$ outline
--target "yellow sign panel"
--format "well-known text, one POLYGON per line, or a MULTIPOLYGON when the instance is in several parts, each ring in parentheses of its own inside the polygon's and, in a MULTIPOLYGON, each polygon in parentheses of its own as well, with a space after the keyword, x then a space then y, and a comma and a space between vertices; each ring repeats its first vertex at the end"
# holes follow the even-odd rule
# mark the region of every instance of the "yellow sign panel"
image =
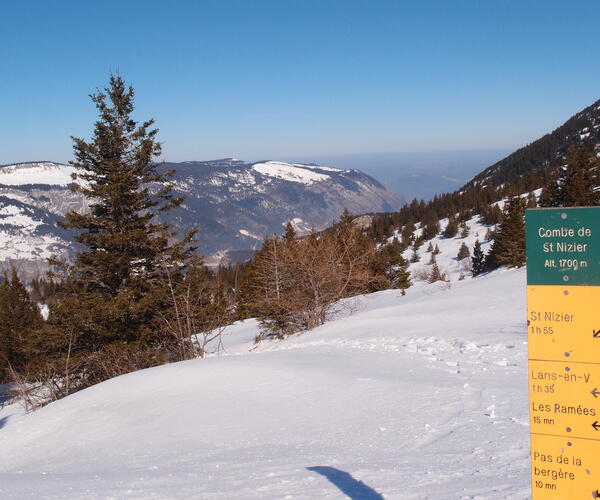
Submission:
POLYGON ((600 286, 528 286, 528 320, 529 360, 557 360, 596 363, 600 363, 600 286))
POLYGON ((535 500, 553 499, 572 500, 600 498, 600 286, 529 285, 528 290, 528 318, 529 376, 532 474, 532 495, 535 500))
POLYGON ((530 395, 530 412, 531 432, 560 435, 600 440, 600 365, 596 364, 538 361, 530 361, 529 365, 530 395))
POLYGON ((532 478, 532 488, 533 498, 540 500, 550 499, 555 500, 580 500, 600 498, 600 461, 598 455, 600 442, 582 439, 557 436, 536 435, 532 431, 531 440, 532 478))

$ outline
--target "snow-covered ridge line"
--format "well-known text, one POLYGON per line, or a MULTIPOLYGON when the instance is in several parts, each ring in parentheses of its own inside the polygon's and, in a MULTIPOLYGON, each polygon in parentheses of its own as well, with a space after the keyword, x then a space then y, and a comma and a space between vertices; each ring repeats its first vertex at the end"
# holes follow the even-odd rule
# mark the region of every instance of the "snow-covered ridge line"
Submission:
POLYGON ((73 182, 71 174, 75 172, 75 168, 71 166, 52 162, 34 162, 30 163, 21 163, 0 167, 0 185, 11 186, 34 185, 46 185, 67 186, 73 182))
POLYGON ((300 183, 307 185, 311 185, 315 182, 325 181, 331 178, 329 175, 313 171, 317 170, 335 172, 343 172, 343 170, 336 169, 329 167, 323 167, 314 165, 294 164, 276 161, 268 161, 257 163, 252 165, 252 169, 264 175, 277 178, 282 180, 300 183))

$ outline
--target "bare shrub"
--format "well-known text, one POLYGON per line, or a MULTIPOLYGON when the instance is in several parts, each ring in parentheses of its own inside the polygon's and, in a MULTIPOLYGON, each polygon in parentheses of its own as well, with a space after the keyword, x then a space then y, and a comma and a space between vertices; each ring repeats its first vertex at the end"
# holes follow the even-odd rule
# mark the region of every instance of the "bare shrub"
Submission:
POLYGON ((268 238, 254 260, 251 272, 252 278, 250 286, 256 313, 264 330, 276 334, 281 337, 294 332, 311 329, 322 324, 343 305, 338 302, 342 298, 350 297, 367 291, 374 286, 377 279, 370 267, 370 261, 374 256, 375 246, 352 222, 342 221, 327 233, 318 234, 314 232, 304 238, 268 238))
POLYGON ((191 266, 183 280, 175 282, 167 269, 165 273, 168 292, 168 308, 158 311, 162 324, 160 339, 164 348, 174 359, 179 360, 191 359, 198 356, 203 358, 208 351, 209 345, 216 344, 215 351, 222 351, 221 333, 232 317, 224 291, 218 287, 210 280, 206 270, 202 265, 198 264, 191 266))
POLYGON ((416 280, 417 279, 424 281, 427 281, 429 277, 429 270, 425 267, 424 266, 418 268, 413 271, 413 276, 416 280))

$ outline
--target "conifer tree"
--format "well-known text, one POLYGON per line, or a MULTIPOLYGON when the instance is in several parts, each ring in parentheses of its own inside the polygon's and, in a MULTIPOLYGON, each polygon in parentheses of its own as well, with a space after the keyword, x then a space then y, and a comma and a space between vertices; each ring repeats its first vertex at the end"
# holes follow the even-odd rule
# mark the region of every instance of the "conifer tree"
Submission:
POLYGON ((286 226, 285 232, 283 237, 285 241, 291 242, 297 238, 297 235, 296 231, 291 223, 292 222, 288 222, 286 226))
POLYGON ((91 141, 73 137, 75 161, 71 162, 76 169, 74 189, 90 200, 90 213, 69 212, 61 226, 76 231, 75 240, 84 248, 77 256, 73 265, 65 267, 71 291, 53 311, 52 325, 57 336, 62 331, 77 332, 77 347, 81 350, 96 350, 112 342, 152 344, 156 341, 158 313, 167 303, 166 273, 173 279, 181 278, 194 249, 191 245, 193 231, 174 242, 175 235, 167 225, 156 220, 156 215, 178 206, 184 200, 173 196, 169 179, 175 172, 165 171, 154 161, 161 151, 153 119, 138 124, 132 117, 134 106, 134 90, 119 76, 110 75, 109 87, 91 96, 99 114, 91 141))
POLYGON ((444 230, 443 235, 447 238, 452 238, 456 236, 458 232, 459 226, 457 220, 453 217, 449 217, 448 222, 444 230))
POLYGON ((492 269, 504 265, 511 267, 522 267, 525 263, 525 232, 524 221, 525 201, 520 197, 516 196, 507 201, 502 216, 501 222, 496 236, 488 255, 487 264, 488 268, 492 269))
POLYGON ((600 160, 594 152, 584 146, 571 149, 566 161, 566 166, 560 167, 553 172, 543 189, 540 199, 540 206, 547 207, 592 206, 600 205, 600 191, 596 190, 600 182, 600 160))
POLYGON ((32 356, 32 336, 39 327, 42 321, 38 308, 31 299, 25 287, 18 277, 17 271, 13 268, 10 279, 5 272, 3 283, 0 286, 0 383, 7 380, 9 369, 18 371, 24 368, 27 362, 32 356))
POLYGON ((377 286, 373 287, 374 291, 384 288, 391 288, 403 290, 411 286, 410 274, 408 271, 408 262, 403 258, 401 246, 395 238, 392 242, 380 248, 375 254, 371 261, 371 268, 374 274, 374 280, 377 286), (376 279, 380 276, 385 277, 386 285, 382 287, 376 279))
POLYGON ((467 246, 464 242, 462 242, 457 255, 457 259, 460 261, 466 258, 470 257, 470 252, 467 246))
POLYGON ((481 245, 478 239, 475 242, 473 252, 472 261, 472 273, 474 277, 482 273, 485 269, 485 256, 481 248, 481 245))
POLYGON ((439 267, 437 263, 438 262, 434 262, 430 272, 427 280, 429 284, 430 283, 433 283, 439 281, 445 281, 446 279, 446 275, 440 271, 439 267))
POLYGON ((420 258, 420 257, 415 248, 414 247, 410 258, 410 262, 413 263, 419 262, 420 258))

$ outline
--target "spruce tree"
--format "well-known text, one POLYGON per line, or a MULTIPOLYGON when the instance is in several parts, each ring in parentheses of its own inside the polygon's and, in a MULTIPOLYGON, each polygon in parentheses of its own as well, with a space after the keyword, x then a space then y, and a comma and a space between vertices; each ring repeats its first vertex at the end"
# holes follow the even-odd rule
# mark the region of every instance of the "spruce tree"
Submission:
POLYGON ((462 242, 457 255, 457 259, 460 261, 466 258, 470 257, 470 252, 467 246, 464 242, 462 242))
POLYGON ((522 267, 525 263, 525 232, 524 221, 525 201, 520 197, 517 196, 510 199, 506 202, 501 221, 497 234, 487 259, 487 265, 491 269, 504 265, 511 267, 522 267))
POLYGON ((72 293, 61 302, 54 312, 54 326, 59 330, 77 331, 79 348, 92 350, 115 341, 151 344, 155 339, 157 315, 166 302, 165 277, 168 269, 169 279, 181 277, 194 249, 191 245, 193 233, 188 233, 182 240, 174 241, 175 234, 167 225, 156 220, 156 215, 178 206, 184 200, 173 196, 169 180, 175 172, 163 170, 155 161, 161 150, 153 120, 138 123, 132 117, 134 106, 134 90, 119 76, 110 75, 109 87, 90 96, 99 113, 91 141, 73 137, 75 161, 70 162, 76 169, 74 190, 83 194, 90 202, 90 213, 69 212, 61 226, 76 231, 75 239, 83 249, 77 256, 73 265, 67 267, 68 280, 72 285, 72 293))
POLYGON ((285 232, 283 237, 285 241, 289 242, 293 241, 297 238, 297 234, 291 222, 288 222, 286 226, 285 232))
POLYGON ((481 244, 477 238, 474 245, 473 254, 471 264, 472 262, 472 273, 474 277, 484 272, 485 268, 485 256, 481 248, 481 244))
POLYGON ((413 263, 419 262, 420 258, 420 257, 415 248, 413 248, 412 253, 410 258, 410 262, 413 263))
POLYGON ((450 217, 446 226, 444 230, 443 235, 447 238, 452 238, 456 236, 458 232, 459 228, 459 226, 457 221, 454 217, 450 217))

